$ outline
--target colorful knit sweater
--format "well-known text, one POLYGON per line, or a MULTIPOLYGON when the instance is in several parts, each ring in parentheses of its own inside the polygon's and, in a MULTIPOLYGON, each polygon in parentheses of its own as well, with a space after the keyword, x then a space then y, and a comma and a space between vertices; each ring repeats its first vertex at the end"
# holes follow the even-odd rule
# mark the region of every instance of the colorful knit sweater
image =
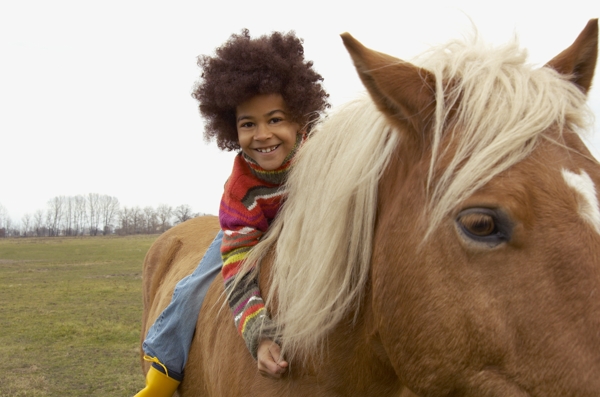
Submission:
POLYGON ((278 169, 271 171, 266 171, 242 152, 235 159, 232 173, 227 182, 221 203, 219 216, 221 227, 224 233, 221 249, 223 260, 222 273, 236 327, 252 355, 256 360, 262 329, 272 329, 272 322, 266 310, 256 279, 250 279, 248 274, 231 290, 234 280, 251 248, 255 246, 266 231, 279 210, 285 194, 280 188, 287 175, 295 149, 278 169))

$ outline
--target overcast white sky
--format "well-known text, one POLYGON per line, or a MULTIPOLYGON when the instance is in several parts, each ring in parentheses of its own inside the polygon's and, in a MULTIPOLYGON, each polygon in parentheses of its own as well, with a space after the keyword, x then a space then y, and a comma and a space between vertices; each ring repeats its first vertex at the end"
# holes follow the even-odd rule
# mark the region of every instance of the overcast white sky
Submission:
MULTIPOLYGON (((233 33, 247 26, 252 35, 293 30, 304 39, 306 56, 322 75, 334 106, 356 96, 363 89, 338 36, 346 30, 369 47, 409 60, 429 47, 470 32, 470 16, 487 42, 504 43, 516 32, 523 47, 528 48, 532 64, 543 64, 571 44, 590 18, 600 17, 600 2, 595 0, 573 0, 566 2, 457 0, 387 1, 376 0, 360 1, 218 1, 67 0, 41 1, 1 1, 0 7, 0 201, 15 223, 25 214, 46 208, 48 200, 56 196, 97 193, 115 196, 126 206, 191 205, 194 211, 217 214, 222 187, 231 169, 233 154, 220 152, 213 143, 205 143, 202 137, 203 125, 190 91, 199 74, 195 57, 210 53, 233 33)), ((590 93, 590 103, 600 124, 600 75, 595 76, 597 85, 590 93)), ((600 138, 595 136, 591 144, 600 150, 600 138)))

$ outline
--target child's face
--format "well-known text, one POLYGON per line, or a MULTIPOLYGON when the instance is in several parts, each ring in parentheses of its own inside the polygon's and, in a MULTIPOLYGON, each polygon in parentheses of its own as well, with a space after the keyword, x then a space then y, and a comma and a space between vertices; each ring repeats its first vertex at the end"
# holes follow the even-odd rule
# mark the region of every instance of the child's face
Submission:
POLYGON ((264 95, 258 95, 236 107, 236 121, 239 144, 243 152, 255 161, 265 170, 274 170, 281 166, 285 159, 295 146, 296 136, 300 129, 299 124, 290 120, 284 100, 280 94, 268 94, 264 95))

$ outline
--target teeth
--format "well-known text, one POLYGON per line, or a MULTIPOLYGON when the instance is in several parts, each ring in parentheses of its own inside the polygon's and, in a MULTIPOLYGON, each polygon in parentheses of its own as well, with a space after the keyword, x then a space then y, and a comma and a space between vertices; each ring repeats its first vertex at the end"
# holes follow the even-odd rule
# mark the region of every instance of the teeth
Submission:
POLYGON ((271 152, 276 149, 277 149, 279 145, 277 145, 272 147, 266 148, 257 148, 256 150, 262 153, 267 153, 271 152))

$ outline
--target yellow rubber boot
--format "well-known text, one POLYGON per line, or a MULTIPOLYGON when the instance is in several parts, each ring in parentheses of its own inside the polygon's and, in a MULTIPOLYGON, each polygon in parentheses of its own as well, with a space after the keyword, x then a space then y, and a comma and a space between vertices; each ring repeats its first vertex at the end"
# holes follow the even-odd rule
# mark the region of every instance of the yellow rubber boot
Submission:
POLYGON ((146 376, 146 387, 133 397, 172 397, 179 386, 180 382, 164 374, 153 367, 151 367, 146 376))

